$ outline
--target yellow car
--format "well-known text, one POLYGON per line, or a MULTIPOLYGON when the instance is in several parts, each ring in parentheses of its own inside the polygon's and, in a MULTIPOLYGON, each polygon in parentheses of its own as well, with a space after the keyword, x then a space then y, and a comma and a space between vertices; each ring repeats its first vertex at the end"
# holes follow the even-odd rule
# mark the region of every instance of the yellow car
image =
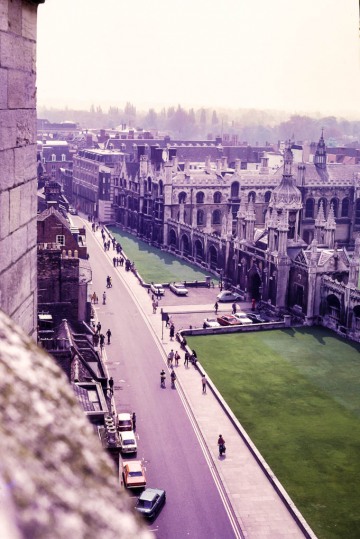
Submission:
POLYGON ((126 488, 143 488, 146 486, 146 482, 145 471, 142 462, 138 460, 130 460, 132 461, 127 461, 123 463, 123 478, 124 484, 126 488))

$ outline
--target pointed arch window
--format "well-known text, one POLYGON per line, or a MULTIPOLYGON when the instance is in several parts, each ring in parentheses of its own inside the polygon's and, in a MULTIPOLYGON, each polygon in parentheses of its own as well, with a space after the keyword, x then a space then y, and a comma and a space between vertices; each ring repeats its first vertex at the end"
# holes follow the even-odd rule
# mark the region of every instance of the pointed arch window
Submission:
POLYGON ((233 182, 231 185, 231 198, 238 198, 239 196, 239 182, 233 182))
POLYGON ((201 191, 196 193, 196 203, 199 204, 203 204, 204 202, 204 193, 201 191))
POLYGON ((271 195, 271 191, 269 191, 265 192, 264 200, 266 204, 267 203, 270 201, 271 195))
POLYGON ((314 218, 314 200, 313 198, 309 198, 306 200, 305 207, 305 218, 314 218))
POLYGON ((197 213, 197 225, 200 226, 204 225, 204 211, 202 210, 198 210, 197 213))
POLYGON ((251 191, 250 193, 249 191, 248 198, 248 202, 252 201, 251 200, 255 203, 256 197, 256 195, 255 191, 251 191))
POLYGON ((341 217, 348 217, 349 215, 349 198, 345 198, 342 200, 341 213, 341 217))
POLYGON ((221 222, 221 214, 220 210, 215 210, 212 215, 212 224, 220 224, 221 222))
POLYGON ((222 197, 221 192, 218 191, 214 193, 214 203, 219 204, 217 203, 221 203, 221 199, 222 197))
POLYGON ((360 223, 360 199, 357 199, 355 203, 355 224, 359 225, 360 223))
POLYGON ((178 196, 179 204, 187 202, 186 201, 187 196, 186 192, 180 192, 178 196))

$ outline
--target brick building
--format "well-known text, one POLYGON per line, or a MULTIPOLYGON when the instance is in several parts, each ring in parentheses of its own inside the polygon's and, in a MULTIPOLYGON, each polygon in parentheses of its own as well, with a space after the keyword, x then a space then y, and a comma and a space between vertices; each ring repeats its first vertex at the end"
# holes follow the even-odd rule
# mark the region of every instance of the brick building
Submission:
POLYGON ((37 238, 38 244, 53 244, 73 253, 78 252, 78 258, 87 259, 87 252, 85 230, 84 228, 71 227, 70 223, 64 218, 62 214, 53 207, 50 207, 37 216, 37 238))

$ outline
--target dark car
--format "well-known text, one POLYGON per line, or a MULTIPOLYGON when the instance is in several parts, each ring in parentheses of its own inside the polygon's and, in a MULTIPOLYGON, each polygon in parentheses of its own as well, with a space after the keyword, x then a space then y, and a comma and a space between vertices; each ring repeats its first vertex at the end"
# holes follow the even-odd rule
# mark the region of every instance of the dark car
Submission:
POLYGON ((264 317, 257 313, 246 313, 248 318, 254 323, 263 323, 268 321, 264 318, 264 317))
POLYGON ((143 515, 148 518, 153 518, 161 508, 164 504, 166 500, 166 494, 165 490, 152 488, 146 488, 140 495, 136 506, 136 510, 143 515))

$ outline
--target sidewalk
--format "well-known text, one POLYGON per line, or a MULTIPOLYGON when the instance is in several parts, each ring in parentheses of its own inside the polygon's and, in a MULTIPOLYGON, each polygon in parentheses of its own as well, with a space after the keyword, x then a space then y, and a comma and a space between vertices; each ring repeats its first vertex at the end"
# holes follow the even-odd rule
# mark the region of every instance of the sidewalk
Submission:
MULTIPOLYGON (((140 286, 137 279, 132 273, 119 268, 119 276, 131 292, 141 312, 148 322, 164 353, 164 360, 171 349, 178 349, 181 355, 179 366, 176 370, 178 389, 184 396, 193 415, 207 448, 210 459, 217 472, 241 531, 238 536, 248 539, 278 539, 317 538, 314 534, 257 450, 208 377, 208 385, 206 394, 202 394, 201 373, 201 357, 197 369, 191 365, 186 369, 183 364, 184 352, 180 350, 179 342, 170 341, 168 328, 164 328, 164 337, 162 341, 162 322, 160 312, 153 314, 152 306, 147 290, 140 286), (218 457, 217 438, 221 432, 226 442, 227 451, 225 459, 218 457)), ((186 306, 188 312, 213 312, 213 305, 194 306, 186 306)), ((170 307, 166 306, 166 311, 170 313, 184 312, 184 306, 170 307)), ((110 259, 113 255, 112 251, 107 252, 110 259)), ((100 230, 95 236, 101 239, 100 230)), ((89 232, 91 227, 87 226, 89 232)))

